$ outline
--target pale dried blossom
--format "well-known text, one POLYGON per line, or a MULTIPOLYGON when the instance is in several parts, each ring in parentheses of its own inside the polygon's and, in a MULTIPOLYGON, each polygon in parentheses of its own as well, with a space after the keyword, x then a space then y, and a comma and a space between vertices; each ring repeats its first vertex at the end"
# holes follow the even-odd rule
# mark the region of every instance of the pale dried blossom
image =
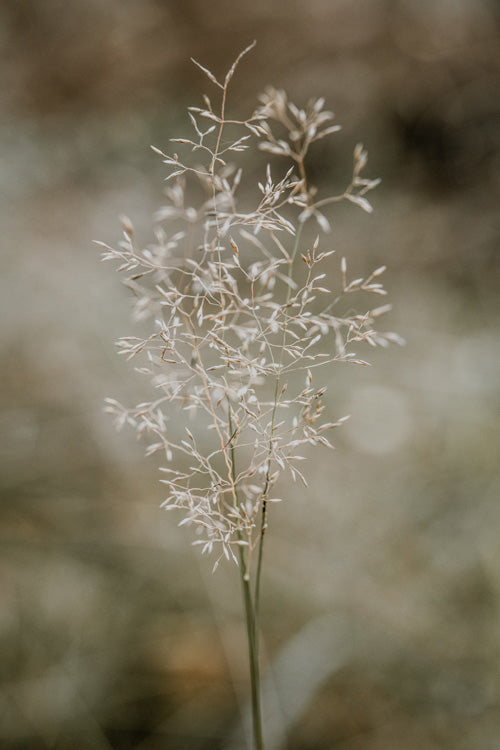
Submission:
POLYGON ((163 507, 182 511, 181 524, 193 526, 202 552, 213 552, 240 563, 244 547, 246 564, 267 526, 266 504, 280 500, 273 489, 283 471, 306 485, 304 473, 299 467, 306 445, 331 447, 329 434, 347 418, 333 419, 327 416, 321 399, 327 388, 317 384, 312 372, 338 361, 365 364, 351 348, 362 341, 374 346, 401 341, 395 334, 375 331, 378 318, 390 308, 387 304, 353 314, 350 297, 342 313, 342 301, 354 293, 385 295, 380 279, 384 266, 377 269, 365 279, 348 280, 345 258, 341 260, 337 293, 330 288, 325 261, 334 251, 322 248, 319 237, 308 247, 301 242, 301 227, 309 217, 315 217, 324 232, 330 227, 321 209, 344 198, 371 212, 365 194, 379 182, 360 177, 367 158, 362 146, 355 147, 352 179, 343 194, 320 199, 307 177, 307 154, 310 144, 339 130, 322 99, 314 99, 302 110, 289 101, 284 91, 268 88, 252 116, 243 121, 229 119, 226 112, 228 86, 237 64, 250 47, 239 56, 222 83, 209 71, 196 63, 219 91, 221 102, 216 108, 206 96, 202 106, 188 108, 193 137, 172 139, 187 155, 159 153, 169 169, 165 204, 155 215, 154 241, 145 249, 137 242, 131 220, 123 217, 123 238, 116 249, 102 243, 104 259, 117 261, 135 295, 135 316, 155 321, 148 338, 125 337, 118 342, 119 352, 142 361, 138 370, 151 378, 156 395, 149 401, 128 409, 113 399, 107 399, 107 410, 115 415, 117 427, 128 423, 149 440, 148 454, 163 452, 162 480, 168 493, 163 507), (282 175, 269 165, 257 188, 255 206, 245 211, 237 200, 243 172, 229 160, 254 145, 288 162, 282 175))

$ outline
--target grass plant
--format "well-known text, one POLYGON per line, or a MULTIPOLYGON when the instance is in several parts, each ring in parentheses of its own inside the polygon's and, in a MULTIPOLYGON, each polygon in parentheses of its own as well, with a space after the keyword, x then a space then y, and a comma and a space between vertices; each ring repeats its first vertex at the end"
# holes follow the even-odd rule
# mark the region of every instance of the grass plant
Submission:
POLYGON ((127 337, 118 340, 119 352, 140 362, 138 369, 152 380, 154 398, 131 408, 107 398, 107 410, 114 415, 118 428, 127 423, 148 438, 147 454, 163 454, 162 480, 168 493, 162 507, 180 513, 180 525, 193 527, 195 545, 214 557, 214 570, 222 559, 234 563, 240 574, 249 656, 254 748, 264 750, 261 710, 259 645, 261 584, 270 505, 281 501, 278 481, 283 472, 308 487, 300 465, 307 445, 332 448, 329 436, 347 417, 329 418, 321 401, 327 386, 317 381, 324 369, 337 363, 366 364, 352 349, 360 343, 381 347, 401 340, 394 334, 375 330, 379 318, 391 308, 384 304, 352 312, 352 295, 382 296, 386 293, 380 280, 384 265, 363 278, 349 280, 345 258, 340 259, 337 290, 327 281, 328 259, 335 252, 320 238, 331 230, 326 212, 338 201, 349 201, 368 213, 373 209, 366 196, 380 181, 362 177, 368 155, 361 144, 354 148, 352 178, 341 194, 321 196, 308 176, 308 153, 312 144, 339 131, 322 98, 311 99, 305 108, 296 107, 282 90, 266 89, 257 108, 246 120, 232 119, 228 112, 228 98, 235 71, 254 43, 239 55, 222 80, 194 60, 215 90, 215 99, 204 96, 202 106, 188 107, 192 136, 172 139, 181 154, 158 152, 168 169, 165 205, 155 214, 154 241, 145 248, 137 241, 131 220, 122 216, 123 238, 116 248, 103 243, 103 259, 117 261, 135 298, 135 318, 151 320, 151 334, 145 338, 127 337), (263 150, 279 163, 279 177, 269 164, 253 194, 235 160, 247 149, 263 150), (316 224, 318 235, 310 243, 303 239, 305 224, 316 224))

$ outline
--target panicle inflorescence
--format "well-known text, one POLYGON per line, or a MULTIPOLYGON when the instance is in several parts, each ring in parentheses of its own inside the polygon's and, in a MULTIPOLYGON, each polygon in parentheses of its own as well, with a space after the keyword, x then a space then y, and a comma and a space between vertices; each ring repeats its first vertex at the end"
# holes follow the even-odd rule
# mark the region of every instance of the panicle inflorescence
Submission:
POLYGON ((360 177, 368 155, 361 145, 355 147, 351 182, 341 194, 320 198, 307 176, 307 154, 311 144, 340 130, 320 99, 311 100, 304 110, 294 105, 283 91, 267 88, 256 111, 246 120, 231 120, 226 113, 228 87, 240 59, 252 48, 251 44, 237 59, 222 82, 196 62, 220 93, 218 107, 205 95, 202 107, 189 107, 193 136, 172 140, 195 155, 196 160, 156 150, 169 168, 165 204, 155 215, 155 241, 145 249, 137 243, 131 220, 122 216, 123 238, 116 249, 102 243, 104 259, 117 261, 136 297, 135 317, 154 319, 154 328, 148 338, 126 337, 118 341, 119 351, 129 358, 143 357, 139 371, 151 377, 156 397, 129 409, 109 398, 106 409, 116 416, 116 425, 130 424, 149 438, 148 454, 162 452, 167 464, 161 469, 168 494, 163 507, 183 511, 181 523, 196 527, 196 545, 238 562, 237 545, 243 546, 251 553, 264 530, 267 503, 280 499, 271 493, 282 471, 306 484, 299 466, 305 445, 331 446, 328 434, 347 418, 332 420, 325 416, 322 397, 327 388, 315 384, 312 372, 335 361, 365 364, 350 348, 360 341, 375 346, 401 341, 395 334, 375 331, 376 320, 391 307, 379 306, 362 313, 340 312, 343 300, 351 293, 386 294, 379 279, 385 268, 379 267, 365 279, 348 280, 345 258, 341 260, 338 293, 329 288, 323 268, 333 250, 321 249, 319 237, 306 248, 301 242, 302 225, 313 217, 324 233, 330 226, 321 209, 344 198, 371 212, 366 193, 379 183, 360 177), (257 188, 254 208, 244 211, 238 198, 243 171, 230 160, 249 147, 256 140, 260 149, 287 161, 283 174, 275 178, 269 165, 257 188), (197 420, 179 424, 180 410, 197 420))

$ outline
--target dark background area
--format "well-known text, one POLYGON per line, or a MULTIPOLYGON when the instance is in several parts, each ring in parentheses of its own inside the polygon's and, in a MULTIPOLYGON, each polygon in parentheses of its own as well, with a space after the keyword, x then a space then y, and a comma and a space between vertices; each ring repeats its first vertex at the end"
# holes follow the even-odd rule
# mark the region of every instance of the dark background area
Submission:
POLYGON ((116 433, 101 408, 105 396, 138 401, 148 386, 114 353, 113 340, 132 331, 129 298, 110 265, 101 265, 94 238, 113 243, 119 238, 119 213, 131 216, 146 244, 151 236, 151 215, 161 205, 164 167, 149 145, 168 150, 168 138, 187 134, 186 105, 198 104, 209 84, 188 59, 192 56, 220 75, 253 38, 258 46, 239 68, 229 103, 235 112, 252 112, 258 94, 268 83, 283 89, 301 106, 312 96, 324 96, 344 130, 313 153, 312 174, 321 188, 331 192, 348 182, 353 145, 361 140, 369 150, 368 176, 382 176, 370 217, 349 204, 332 213, 332 246, 359 276, 384 263, 392 310, 386 324, 406 338, 406 348, 373 353, 373 368, 337 368, 329 381, 328 404, 335 416, 353 415, 336 437, 336 454, 310 453, 308 491, 291 486, 288 501, 272 510, 263 606, 265 658, 275 677, 268 693, 270 749, 309 750, 491 750, 500 740, 499 608, 500 594, 498 238, 499 234, 500 4, 491 0, 308 0, 233 2, 106 0, 4 0, 0 6, 0 205, 2 268, 0 276, 0 474, 1 504, 0 653, 0 746, 9 750, 201 750, 245 747, 236 730, 247 696, 246 657, 236 570, 222 567, 214 576, 174 517, 158 509, 163 498, 154 460, 146 459, 131 433, 116 433))

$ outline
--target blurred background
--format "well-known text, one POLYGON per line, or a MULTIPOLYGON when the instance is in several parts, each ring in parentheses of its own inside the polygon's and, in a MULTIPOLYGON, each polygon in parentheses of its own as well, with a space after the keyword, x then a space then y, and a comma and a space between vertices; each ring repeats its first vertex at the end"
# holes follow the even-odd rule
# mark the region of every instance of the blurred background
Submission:
POLYGON ((151 238, 151 215, 162 203, 164 166, 148 145, 168 149, 168 138, 187 134, 185 106, 198 103, 210 85, 189 61, 191 55, 220 75, 254 37, 259 44, 238 70, 230 104, 236 112, 251 112, 259 92, 268 84, 284 88, 300 106, 312 96, 324 96, 344 130, 313 153, 314 180, 329 193, 349 181, 352 147, 361 140, 371 153, 366 175, 382 177, 371 217, 349 204, 334 212, 331 246, 347 258, 354 277, 387 263, 386 284, 394 307, 386 325, 406 338, 407 347, 367 353, 373 368, 337 366, 329 383, 328 404, 335 418, 350 413, 351 419, 336 435, 336 453, 313 452, 308 463, 309 491, 290 486, 288 503, 273 507, 264 590, 263 624, 270 678, 267 687, 269 750, 491 750, 500 744, 500 541, 498 256, 500 157, 500 3, 496 0, 255 0, 251 2, 139 0, 3 0, 0 6, 1 273, 0 278, 0 433, 1 447, 0 746, 9 750, 238 750, 247 746, 239 732, 247 694, 246 656, 236 569, 221 567, 214 576, 173 516, 158 509, 163 497, 155 460, 145 458, 132 433, 116 433, 101 407, 106 395, 136 404, 149 388, 114 351, 113 340, 133 332, 130 298, 110 264, 101 265, 94 238, 114 244, 120 236, 118 214, 130 215, 145 245, 151 238))

